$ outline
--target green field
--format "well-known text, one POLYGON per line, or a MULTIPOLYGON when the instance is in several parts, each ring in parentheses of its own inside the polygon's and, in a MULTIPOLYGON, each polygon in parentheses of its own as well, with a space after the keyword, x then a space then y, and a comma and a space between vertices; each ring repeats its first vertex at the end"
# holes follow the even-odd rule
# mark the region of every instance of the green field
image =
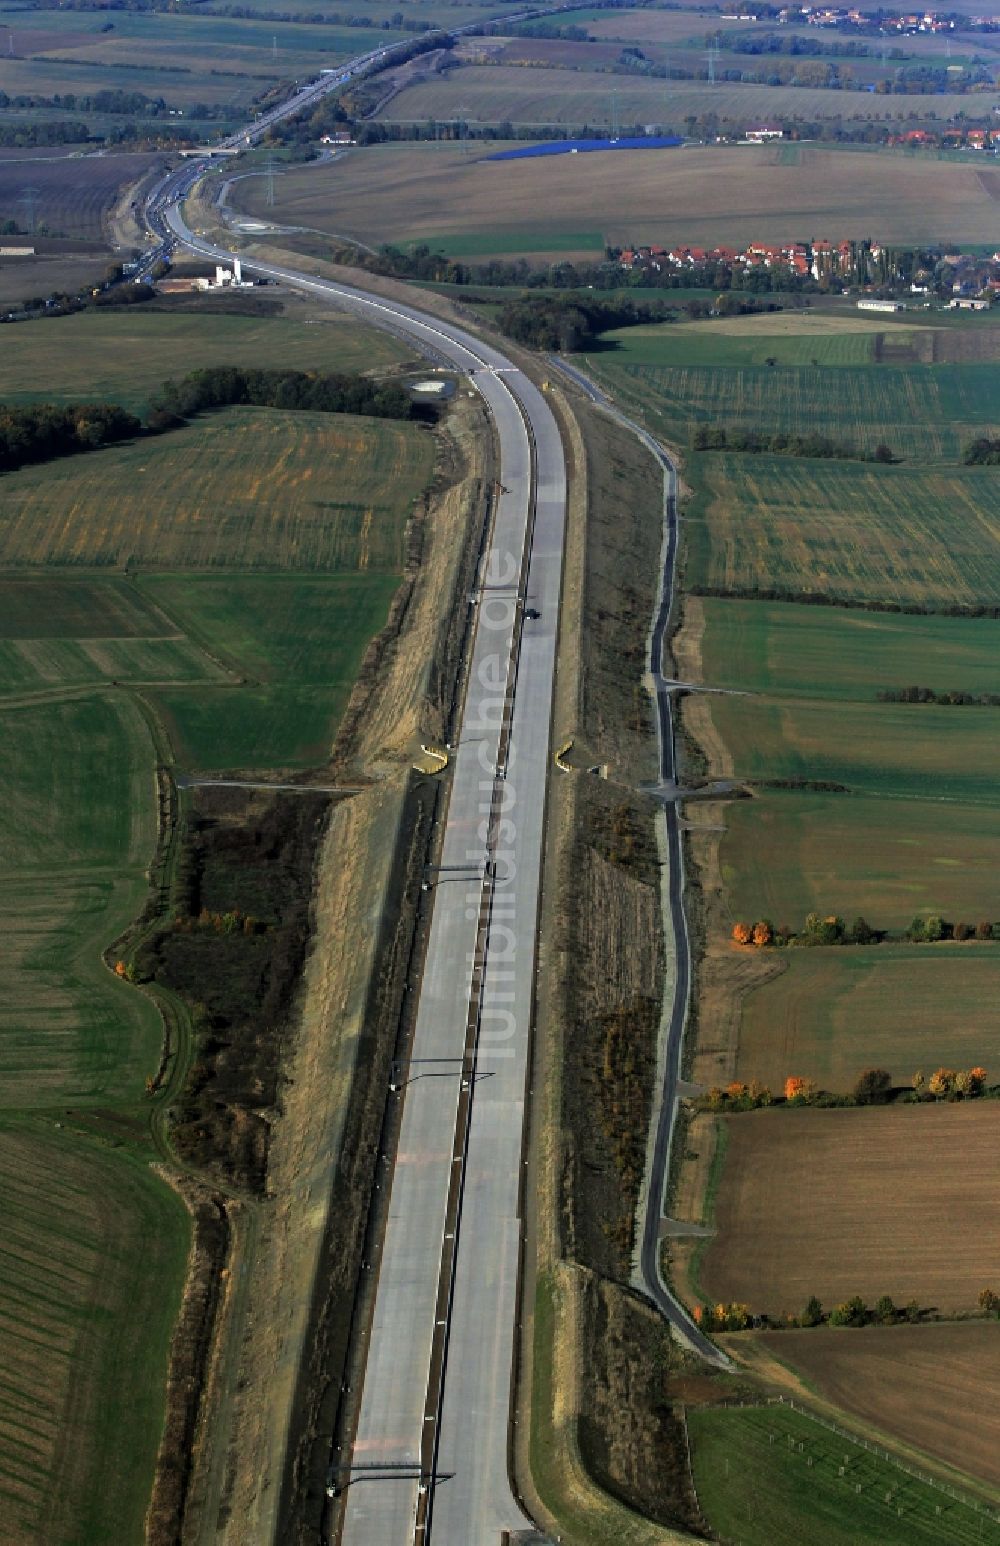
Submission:
MULTIPOLYGON (((760 392, 769 390, 775 374, 770 359, 779 367, 863 367, 873 362, 878 328, 844 317, 842 326, 821 327, 809 332, 813 317, 795 316, 803 331, 772 332, 778 321, 775 317, 760 318, 756 329, 737 332, 735 328, 700 322, 661 324, 611 330, 601 336, 602 351, 589 362, 600 371, 614 369, 643 380, 648 374, 656 388, 656 396, 683 407, 686 418, 714 420, 715 410, 733 406, 750 387, 750 407, 755 412, 760 392), (758 369, 752 376, 739 375, 736 389, 733 377, 716 374, 718 366, 758 369), (645 367, 639 374, 628 367, 645 367)), ((826 391, 825 379, 805 370, 800 374, 807 391, 826 391)), ((672 289, 660 294, 670 304, 677 293, 672 289)), ((840 412, 837 392, 826 392, 840 412)), ((776 385, 775 396, 781 399, 790 395, 776 385)), ((784 400, 784 411, 796 406, 784 400)), ((779 373, 778 384, 787 379, 779 373)))
POLYGON ((835 1434, 804 1415, 778 1406, 689 1410, 688 1421, 693 1474, 701 1505, 713 1529, 725 1540, 745 1546, 774 1546, 780 1542, 807 1542, 812 1546, 977 1546, 995 1546, 1000 1539, 1000 1525, 987 1516, 920 1481, 856 1443, 835 1434))
POLYGON ((404 526, 415 493, 429 478, 435 452, 430 435, 407 423, 339 415, 242 408, 207 415, 170 433, 14 472, 5 477, 0 522, 0 563, 9 566, 66 565, 321 570, 371 569, 397 572, 402 568, 404 526))
POLYGON ((699 492, 687 509, 688 585, 736 592, 770 590, 791 596, 814 592, 839 599, 938 606, 1000 604, 1000 486, 991 469, 879 467, 854 462, 757 455, 701 453, 693 470, 699 492))
POLYGON ((704 598, 695 603, 706 621, 701 650, 705 683, 751 692, 796 697, 847 699, 872 702, 879 690, 918 685, 941 691, 957 689, 972 693, 1000 693, 1000 621, 984 618, 956 618, 871 612, 856 609, 704 598))
POLYGON ((381 370, 409 358, 407 351, 386 333, 366 328, 328 311, 311 317, 309 308, 295 304, 289 316, 263 317, 155 312, 132 308, 126 314, 89 311, 46 321, 44 326, 7 327, 0 357, 0 402, 112 400, 140 413, 163 382, 198 368, 219 365, 266 367, 294 365, 297 369, 346 373, 381 370))
MULTIPOLYGON (((164 1028, 154 1003, 105 965, 104 953, 147 904, 157 833, 157 767, 263 772, 324 764, 369 640, 384 624, 405 563, 407 518, 435 468, 435 440, 426 430, 398 421, 249 409, 209 414, 175 432, 9 474, 3 480, 0 599, 0 932, 4 941, 0 1006, 0 1153, 7 1203, 0 1273, 0 1539, 12 1546, 130 1546, 141 1539, 162 1423, 166 1357, 187 1258, 190 1216, 149 1167, 156 1156, 144 1083, 159 1067, 164 1028)), ((1 367, 9 396, 114 396, 139 406, 160 381, 200 363, 288 363, 334 371, 396 363, 398 347, 351 324, 309 324, 303 320, 147 316, 68 320, 77 327, 46 326, 13 330, 1 367)))
POLYGON ((996 756, 1000 709, 960 709, 930 705, 863 704, 734 697, 713 699, 712 717, 731 753, 737 777, 748 779, 830 780, 847 786, 851 791, 884 797, 990 805, 997 801, 1000 777, 996 756))
POLYGON ((369 639, 384 625, 398 580, 391 574, 368 573, 307 579, 277 575, 255 578, 236 576, 223 580, 190 576, 153 576, 143 582, 143 589, 193 637, 205 642, 212 655, 224 659, 238 676, 252 678, 254 686, 158 690, 153 697, 182 765, 208 771, 229 768, 314 765, 325 761, 369 639))
MULTIPOLYGON (((667 326, 655 332, 640 329, 635 339, 620 332, 606 335, 615 352, 594 354, 589 361, 619 396, 643 409, 676 443, 680 431, 704 423, 803 434, 819 432, 869 455, 883 441, 905 462, 958 462, 968 440, 1000 425, 1000 386, 994 364, 893 366, 870 364, 873 334, 860 332, 745 334, 667 326), (765 365, 766 358, 776 359, 776 368, 765 365)), ((854 469, 837 468, 849 477, 854 469)))
POLYGON ((728 811, 720 852, 723 876, 735 917, 764 917, 797 930, 810 912, 845 917, 848 923, 861 914, 875 927, 901 933, 916 915, 938 915, 952 921, 1000 920, 1000 814, 988 804, 966 805, 923 798, 886 800, 877 796, 824 794, 810 791, 760 790, 752 801, 735 802, 728 811))
POLYGON ((72 1117, 57 1131, 50 1120, 25 1122, 0 1112, 0 1160, 4 1176, 4 1226, 0 1265, 0 1362, 3 1368, 0 1438, 0 1534, 5 1543, 45 1542, 47 1546, 104 1546, 140 1542, 162 1421, 162 1394, 170 1336, 186 1265, 188 1218, 181 1200, 153 1175, 121 1129, 109 1148, 75 1132, 72 1117))
POLYGON ((815 1080, 820 1087, 837 1092, 848 1091, 863 1067, 887 1068, 898 1085, 907 1085, 917 1068, 929 1075, 937 1067, 985 1066, 993 1079, 993 1053, 1000 1030, 1000 957, 997 945, 886 945, 788 951, 785 973, 751 992, 744 1001, 739 1040, 738 1078, 759 1080, 778 1091, 789 1073, 815 1080))
MULTIPOLYGON (((2 1403, 0 1475, 5 1541, 104 1546, 112 1519, 117 1541, 139 1540, 161 1424, 166 1351, 187 1257, 188 1217, 181 1203, 150 1171, 147 1124, 137 1110, 144 1078, 158 1066, 163 1029, 153 1005, 110 973, 101 952, 136 915, 148 895, 147 869, 155 844, 154 753, 144 718, 129 696, 94 695, 14 708, 0 700, 0 854, 0 931, 4 941, 0 1028, 0 1152, 5 1180, 4 1244, 0 1252, 2 1403), (83 1119, 96 1124, 98 1143, 73 1131, 83 1119)), ((71 621, 83 598, 78 587, 62 621, 71 621)))

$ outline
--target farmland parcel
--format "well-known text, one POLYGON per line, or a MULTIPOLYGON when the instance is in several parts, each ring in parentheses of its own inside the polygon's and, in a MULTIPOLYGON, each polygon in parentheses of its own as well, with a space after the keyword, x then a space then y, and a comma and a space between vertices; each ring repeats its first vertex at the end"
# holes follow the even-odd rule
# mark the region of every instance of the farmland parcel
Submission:
MULTIPOLYGON (((900 1087, 920 1068, 990 1066, 1000 962, 992 937, 916 945, 906 935, 915 914, 986 929, 999 917, 995 768, 1000 526, 993 481, 961 462, 967 439, 992 432, 999 408, 971 346, 927 329, 910 332, 908 362, 841 320, 783 317, 631 331, 588 362, 620 399, 684 448, 686 595, 674 644, 678 676, 725 692, 685 697, 681 708, 689 779, 734 779, 752 798, 690 806, 689 854, 704 932, 692 1077, 704 1086, 758 1080, 780 1096, 790 1075, 844 1095, 865 1066, 883 1067, 900 1087), (868 920, 877 934, 870 944, 754 951, 730 942, 735 920, 765 918, 801 933, 808 915, 868 920), (693 450, 700 423, 804 433, 818 425, 845 450, 831 459, 693 450), (880 444, 891 445, 896 465, 860 460, 880 444), (897 701, 914 682, 925 688, 922 702, 897 701)), ((817 1294, 827 1309, 857 1293, 871 1305, 883 1294, 944 1316, 975 1315, 989 1259, 993 1103, 897 1104, 882 1110, 776 1110, 725 1117, 721 1144, 712 1135, 713 1116, 695 1118, 675 1201, 681 1217, 702 1218, 698 1186, 714 1197, 709 1243, 669 1242, 675 1283, 712 1302, 741 1301, 779 1321, 817 1294)), ((944 1412, 961 1410, 960 1381, 939 1393, 944 1406, 938 1434, 908 1426, 904 1403, 876 1398, 892 1385, 865 1354, 866 1333, 839 1333, 836 1392, 856 1391, 849 1410, 986 1483, 990 1466, 943 1443, 944 1412)), ((906 1337, 947 1335, 959 1362, 989 1329, 975 1321, 906 1329, 906 1337)), ((814 1345, 776 1332, 767 1346, 790 1367, 814 1345)), ((978 359, 990 358, 999 336, 989 324, 977 336, 978 359)), ((762 1541, 780 1525, 761 1511, 762 1541)))
MULTIPOLYGON (((994 209, 973 166, 808 148, 792 166, 767 147, 624 151, 609 155, 569 156, 503 163, 482 159, 492 149, 450 144, 388 145, 355 151, 327 167, 291 168, 275 181, 275 206, 268 207, 263 179, 247 179, 232 188, 230 204, 257 217, 313 227, 369 243, 423 241, 457 256, 553 252, 598 256, 604 243, 722 244, 875 234, 900 243, 932 240, 990 241, 995 231, 994 209), (935 209, 935 230, 927 230, 927 207, 935 209), (593 231, 595 211, 603 224, 593 231)), ((495 71, 474 72, 469 87, 492 80, 495 71)), ((537 71, 509 72, 534 82, 537 71)), ((405 106, 409 92, 394 102, 405 106)))
MULTIPOLYGON (((28 469, 5 477, 6 544, 0 581, 0 844, 4 857, 0 904, 5 939, 0 1140, 10 1203, 1 1280, 0 1358, 7 1372, 7 1418, 0 1433, 5 1542, 83 1543, 141 1539, 163 1425, 167 1358, 188 1256, 191 1220, 183 1202, 149 1167, 165 1151, 165 1110, 176 1094, 162 1060, 163 1028, 155 1003, 107 965, 102 954, 131 927, 149 899, 151 869, 164 881, 156 819, 170 809, 166 766, 286 770, 325 762, 367 644, 385 622, 407 559, 404 529, 436 463, 431 432, 396 422, 251 409, 226 411, 150 440, 28 469)), ((208 319, 187 342, 152 318, 113 318, 104 366, 110 391, 140 362, 150 388, 218 340, 230 359, 259 358, 261 341, 282 360, 282 340, 265 319, 208 319)), ((79 400, 88 384, 75 338, 97 336, 96 318, 77 317, 28 329, 50 353, 50 397, 79 400)), ((350 326, 293 326, 286 344, 311 343, 316 358, 399 358, 394 346, 350 326)), ((18 365, 19 332, 4 357, 5 389, 36 385, 18 365)))

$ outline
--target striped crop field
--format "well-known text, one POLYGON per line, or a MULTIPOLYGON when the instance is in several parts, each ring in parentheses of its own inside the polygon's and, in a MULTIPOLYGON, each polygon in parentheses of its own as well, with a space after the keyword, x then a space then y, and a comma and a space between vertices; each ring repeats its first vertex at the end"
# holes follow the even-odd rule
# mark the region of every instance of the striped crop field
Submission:
POLYGON ((96 1546, 139 1541, 162 1422, 162 1395, 170 1333, 183 1280, 188 1220, 183 1204, 144 1164, 75 1133, 71 1116, 56 1130, 51 1123, 12 1121, 0 1113, 0 1165, 4 1178, 4 1224, 0 1255, 0 1535, 6 1546, 96 1546))
POLYGON ((960 618, 702 597, 690 597, 686 604, 686 624, 699 632, 704 680, 712 685, 786 697, 827 698, 874 702, 880 690, 903 687, 913 681, 917 666, 921 685, 940 691, 959 690, 969 693, 1000 693, 1000 620, 984 617, 960 618))
POLYGON ((12 473, 5 477, 0 526, 0 563, 10 566, 66 565, 270 569, 399 571, 403 564, 403 531, 415 493, 427 483, 433 462, 433 441, 412 424, 336 415, 239 408, 215 414, 163 436, 12 473))
MULTIPOLYGON (((388 121, 425 121, 429 119, 456 119, 463 104, 463 118, 493 124, 506 120, 528 124, 608 126, 612 121, 612 84, 597 72, 509 66, 480 66, 466 65, 408 87, 386 104, 379 116, 388 121)), ((846 116, 909 118, 913 112, 912 99, 830 89, 719 82, 710 90, 702 80, 658 80, 616 75, 611 78, 622 122, 680 122, 689 113, 704 113, 709 105, 721 122, 748 122, 774 115, 805 120, 846 116)), ((968 109, 968 96, 945 94, 935 98, 935 110, 942 119, 968 109)))
MULTIPOLYGON (((740 1542, 742 1546, 773 1546, 777 1541, 808 1541, 811 1546, 945 1546, 998 1546, 1000 1527, 993 1517, 932 1486, 871 1449, 797 1411, 776 1405, 738 1408, 707 1408, 690 1412, 688 1420, 693 1476, 704 1513, 720 1539, 740 1542)), ((784 1341, 774 1336, 770 1344, 777 1357, 785 1355, 784 1341)), ((849 1340, 835 1333, 819 1333, 836 1343, 849 1340)), ((952 1341, 940 1360, 943 1364, 954 1347, 952 1341)), ((893 1384, 889 1367, 885 1368, 885 1383, 893 1384)))
POLYGON ((622 355, 594 356, 598 371, 610 386, 676 441, 679 425, 717 424, 801 434, 820 432, 869 454, 882 442, 908 462, 959 461, 964 445, 978 434, 1000 429, 1000 374, 991 363, 908 368, 858 363, 858 352, 871 359, 871 334, 837 332, 814 340, 808 335, 738 337, 667 327, 631 338, 612 333, 622 355), (743 364, 738 355, 752 351, 755 363, 743 364), (777 367, 764 364, 765 357, 776 359, 777 367), (793 350, 798 362, 784 364, 793 350), (707 362, 695 362, 707 350, 707 362), (842 366, 834 356, 848 357, 842 366))
POLYGON ((881 467, 837 460, 821 461, 763 455, 699 454, 695 469, 701 492, 688 508, 689 585, 739 593, 769 591, 792 596, 812 592, 838 599, 938 606, 1000 605, 1000 485, 992 469, 881 467))

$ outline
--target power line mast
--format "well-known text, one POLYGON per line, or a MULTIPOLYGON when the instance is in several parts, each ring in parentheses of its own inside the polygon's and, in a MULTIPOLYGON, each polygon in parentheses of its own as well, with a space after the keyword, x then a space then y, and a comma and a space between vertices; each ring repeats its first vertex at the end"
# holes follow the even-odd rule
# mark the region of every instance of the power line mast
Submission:
POLYGON ((611 137, 613 141, 617 141, 620 136, 620 106, 618 92, 611 92, 611 137))
POLYGON ((18 204, 24 206, 27 228, 30 233, 34 233, 35 227, 36 202, 40 195, 39 187, 28 186, 22 189, 18 204))
POLYGON ((266 181, 265 186, 265 202, 267 207, 273 208, 275 201, 274 185, 275 167, 273 156, 269 156, 265 168, 266 181))

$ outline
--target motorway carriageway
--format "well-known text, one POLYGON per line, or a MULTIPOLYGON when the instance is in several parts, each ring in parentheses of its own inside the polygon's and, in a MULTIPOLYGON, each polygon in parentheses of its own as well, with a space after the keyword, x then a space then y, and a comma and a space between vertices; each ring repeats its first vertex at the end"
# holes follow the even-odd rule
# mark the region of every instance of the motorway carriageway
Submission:
MULTIPOLYGON (((277 266, 244 261, 243 268, 325 297, 429 349, 471 378, 493 417, 499 448, 501 485, 484 573, 437 884, 404 1102, 345 1516, 343 1546, 405 1546, 432 1540, 444 1546, 499 1546, 501 1532, 529 1526, 512 1495, 508 1471, 508 1436, 521 1223, 518 1217, 524 1108, 566 500, 565 461, 557 426, 542 393, 506 357, 474 336, 403 305, 277 266), (453 1183, 458 1171, 462 1205, 456 1215, 453 1183)), ((163 216, 183 245, 215 260, 232 256, 189 232, 176 205, 163 216)))

